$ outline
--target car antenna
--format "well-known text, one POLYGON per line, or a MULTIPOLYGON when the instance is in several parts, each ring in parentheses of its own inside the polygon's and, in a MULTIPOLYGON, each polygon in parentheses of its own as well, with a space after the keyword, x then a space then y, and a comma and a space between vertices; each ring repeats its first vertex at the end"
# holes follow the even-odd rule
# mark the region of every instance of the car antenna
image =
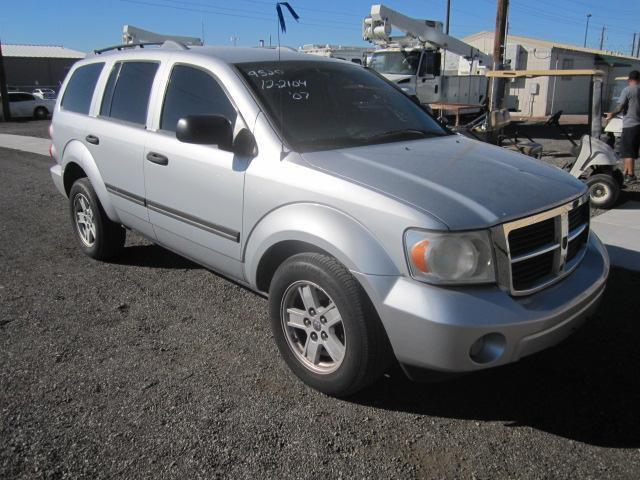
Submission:
MULTIPOLYGON (((278 66, 281 67, 281 53, 280 30, 282 30, 282 33, 286 33, 286 24, 282 10, 282 6, 286 7, 296 22, 299 22, 299 16, 288 2, 276 2, 276 8, 278 19, 277 37, 278 47, 278 66)), ((286 155, 284 149, 284 142, 283 138, 284 126, 283 95, 282 89, 279 89, 280 95, 279 94, 280 108, 280 122, 281 144, 281 149, 280 160, 284 159, 286 155)))

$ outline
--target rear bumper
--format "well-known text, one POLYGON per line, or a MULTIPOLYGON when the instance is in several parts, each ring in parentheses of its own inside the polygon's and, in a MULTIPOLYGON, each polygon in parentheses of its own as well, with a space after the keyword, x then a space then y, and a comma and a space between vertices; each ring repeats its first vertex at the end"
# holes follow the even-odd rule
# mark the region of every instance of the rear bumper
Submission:
POLYGON ((390 277, 355 274, 374 301, 388 335, 397 359, 404 365, 446 372, 465 372, 507 364, 556 344, 580 327, 595 309, 604 291, 609 270, 609 261, 605 248, 592 232, 583 261, 570 275, 555 285, 527 297, 514 297, 494 286, 481 287, 445 288, 425 284, 406 277, 390 277), (485 338, 484 342, 476 343, 481 337, 485 338))
POLYGON ((50 173, 53 181, 56 187, 62 195, 67 196, 65 189, 64 184, 61 165, 57 164, 50 168, 50 173))

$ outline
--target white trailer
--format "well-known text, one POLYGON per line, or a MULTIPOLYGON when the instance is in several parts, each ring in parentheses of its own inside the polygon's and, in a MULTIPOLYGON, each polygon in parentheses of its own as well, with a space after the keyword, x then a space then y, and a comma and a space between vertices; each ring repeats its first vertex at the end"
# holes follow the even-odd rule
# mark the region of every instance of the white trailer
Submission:
POLYGON ((160 34, 130 25, 124 25, 123 28, 122 38, 123 44, 150 43, 162 43, 166 41, 173 41, 185 45, 193 45, 198 46, 203 45, 203 41, 199 37, 194 37, 160 34))
POLYGON ((416 96, 423 104, 448 104, 478 106, 485 102, 487 93, 488 79, 483 75, 473 74, 478 70, 491 68, 491 58, 476 48, 442 32, 442 23, 437 21, 413 19, 383 5, 373 5, 369 16, 363 20, 363 39, 382 47, 373 53, 369 66, 397 84, 408 93, 416 96), (455 55, 464 58, 469 64, 469 75, 452 75, 444 74, 443 55, 455 55), (400 37, 391 37, 393 27, 405 34, 400 37))
POLYGON ((327 44, 323 45, 313 44, 306 44, 299 48, 300 52, 319 56, 336 58, 363 65, 366 64, 367 57, 375 50, 373 48, 352 46, 348 46, 327 44))

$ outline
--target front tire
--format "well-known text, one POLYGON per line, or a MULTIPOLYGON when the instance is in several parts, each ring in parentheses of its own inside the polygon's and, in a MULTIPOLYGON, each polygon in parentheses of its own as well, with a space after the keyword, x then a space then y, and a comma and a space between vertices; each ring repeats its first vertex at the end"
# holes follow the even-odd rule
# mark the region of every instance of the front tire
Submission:
POLYGON ((605 209, 609 209, 614 206, 620 193, 620 185, 612 175, 606 174, 596 174, 586 178, 586 183, 589 188, 590 203, 594 208, 605 209))
POLYGON ((365 292, 346 268, 333 258, 326 255, 314 253, 301 253, 288 258, 276 271, 270 286, 269 296, 272 330, 281 355, 291 370, 306 384, 326 394, 339 397, 349 396, 376 381, 389 366, 391 355, 387 338, 381 323, 365 292))
POLYGON ((122 226, 111 221, 106 214, 88 178, 80 178, 72 185, 69 196, 70 204, 70 215, 75 234, 81 249, 89 257, 99 260, 105 260, 118 254, 124 246, 126 235, 126 231, 122 226))

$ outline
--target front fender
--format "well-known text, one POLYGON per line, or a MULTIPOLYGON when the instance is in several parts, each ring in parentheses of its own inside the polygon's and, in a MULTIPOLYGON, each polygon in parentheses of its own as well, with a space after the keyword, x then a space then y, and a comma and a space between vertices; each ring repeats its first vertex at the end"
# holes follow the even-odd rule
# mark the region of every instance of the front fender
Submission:
POLYGON ((75 163, 79 165, 86 174, 108 217, 113 221, 117 223, 121 223, 118 215, 112 203, 108 192, 97 165, 91 153, 84 144, 76 140, 72 140, 65 146, 62 161, 63 176, 67 166, 71 163, 75 163))
POLYGON ((351 271, 376 275, 399 275, 399 271, 374 235, 360 223, 353 218, 342 212, 326 205, 303 203, 298 203, 280 207, 264 216, 255 226, 247 239, 244 251, 245 277, 250 285, 255 287, 258 267, 262 257, 271 247, 281 242, 294 240, 309 243, 325 251, 333 256, 351 271))

